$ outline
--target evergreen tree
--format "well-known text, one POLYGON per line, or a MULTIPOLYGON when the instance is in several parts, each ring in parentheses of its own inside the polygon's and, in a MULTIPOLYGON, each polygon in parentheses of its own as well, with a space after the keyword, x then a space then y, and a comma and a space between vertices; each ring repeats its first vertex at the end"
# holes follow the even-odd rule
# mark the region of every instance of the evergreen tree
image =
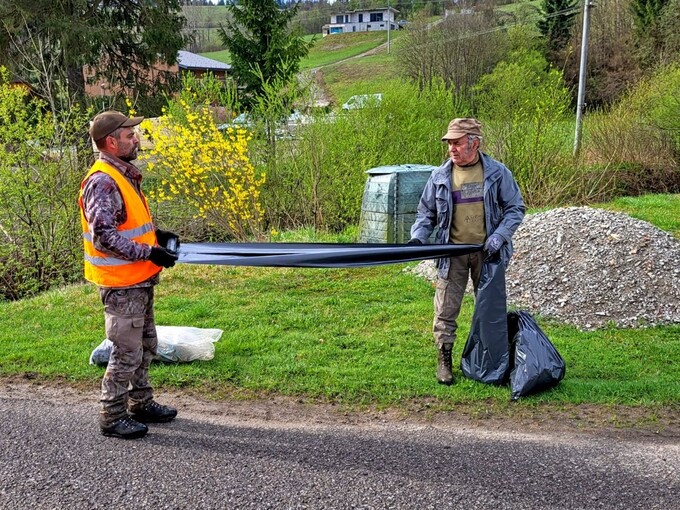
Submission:
POLYGON ((219 34, 224 44, 231 54, 233 72, 239 86, 245 88, 245 96, 242 102, 247 105, 251 105, 256 97, 261 96, 264 90, 264 83, 270 84, 277 80, 286 84, 298 71, 300 60, 307 55, 311 44, 304 41, 297 30, 290 30, 289 24, 298 10, 298 5, 282 10, 276 0, 242 0, 227 5, 233 19, 220 27, 219 34))
POLYGON ((63 1, 43 0, 0 0, 0 58, 26 79, 32 78, 24 75, 46 63, 54 73, 53 79, 63 83, 70 96, 83 97, 85 83, 84 66, 91 66, 98 76, 102 76, 113 86, 134 87, 140 94, 157 92, 157 87, 166 81, 150 77, 148 70, 158 63, 175 64, 178 51, 185 45, 186 40, 182 33, 184 22, 181 12, 182 0, 159 0, 152 2, 133 2, 126 0, 77 0, 63 1))
POLYGON ((542 19, 538 23, 538 28, 546 39, 548 44, 549 51, 552 57, 559 52, 568 44, 575 15, 578 13, 577 0, 543 0, 541 8, 542 19))
POLYGON ((645 32, 651 29, 656 25, 664 7, 668 4, 669 0, 631 0, 631 8, 634 15, 634 21, 637 32, 645 32))
POLYGON ((631 0, 631 9, 633 14, 634 30, 634 36, 637 48, 637 52, 640 63, 643 67, 652 67, 658 63, 665 45, 666 34, 664 34, 662 19, 666 7, 669 3, 669 0, 631 0))

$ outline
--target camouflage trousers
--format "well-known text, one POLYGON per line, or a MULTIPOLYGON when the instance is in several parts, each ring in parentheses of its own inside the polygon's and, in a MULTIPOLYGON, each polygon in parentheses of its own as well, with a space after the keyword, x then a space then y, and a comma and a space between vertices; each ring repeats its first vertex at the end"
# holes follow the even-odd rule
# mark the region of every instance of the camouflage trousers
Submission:
POLYGON ((154 398, 148 376, 149 366, 157 351, 157 336, 154 318, 154 286, 122 289, 110 288, 99 288, 100 296, 104 305, 106 336, 113 344, 106 371, 101 384, 101 396, 100 425, 107 426, 128 413, 128 408, 133 410, 154 398))
POLYGON ((457 322, 468 281, 472 279, 475 296, 476 295, 483 265, 483 255, 481 251, 466 255, 451 257, 448 275, 444 278, 440 277, 437 281, 434 300, 434 312, 433 329, 435 346, 439 348, 446 344, 453 345, 456 339, 457 322))

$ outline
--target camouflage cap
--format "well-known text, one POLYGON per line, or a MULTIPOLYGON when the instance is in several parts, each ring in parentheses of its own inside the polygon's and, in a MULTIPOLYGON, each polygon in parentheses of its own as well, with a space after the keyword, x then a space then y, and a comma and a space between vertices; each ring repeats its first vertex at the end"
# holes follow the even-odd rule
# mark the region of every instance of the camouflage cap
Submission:
POLYGON ((123 127, 132 127, 141 123, 144 119, 144 117, 135 117, 131 118, 118 111, 112 110, 100 113, 94 117, 90 125, 89 134, 94 141, 97 141, 107 136, 117 129, 123 127))
POLYGON ((473 118, 456 118, 449 123, 447 133, 440 139, 444 141, 461 138, 466 135, 472 135, 481 136, 481 123, 473 118))

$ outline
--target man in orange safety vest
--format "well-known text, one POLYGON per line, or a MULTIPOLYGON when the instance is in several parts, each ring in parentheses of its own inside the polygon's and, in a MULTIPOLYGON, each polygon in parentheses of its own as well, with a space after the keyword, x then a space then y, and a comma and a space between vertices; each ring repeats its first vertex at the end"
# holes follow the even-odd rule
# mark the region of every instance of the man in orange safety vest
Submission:
POLYGON ((172 421, 178 410, 156 403, 148 375, 149 366, 157 351, 157 336, 154 318, 154 289, 162 269, 172 267, 177 259, 176 251, 167 249, 169 242, 178 245, 178 235, 155 228, 146 199, 141 189, 142 174, 131 162, 137 158, 139 139, 134 129, 144 117, 131 118, 117 111, 106 111, 94 117, 88 132, 101 153, 81 183, 79 201, 84 247, 85 278, 97 285, 104 307, 106 335, 113 345, 101 387, 100 429, 103 435, 129 439, 143 437, 148 431, 146 423, 172 421))

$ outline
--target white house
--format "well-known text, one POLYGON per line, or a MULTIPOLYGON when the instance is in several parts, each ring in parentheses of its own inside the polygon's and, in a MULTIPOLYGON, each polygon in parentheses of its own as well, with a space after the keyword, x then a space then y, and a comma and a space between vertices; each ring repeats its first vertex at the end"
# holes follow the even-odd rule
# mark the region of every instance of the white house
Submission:
POLYGON ((386 8, 363 9, 339 13, 331 16, 330 23, 322 27, 322 34, 324 37, 332 34, 356 32, 376 31, 397 30, 399 27, 395 21, 396 15, 399 11, 391 7, 384 7, 386 8))

